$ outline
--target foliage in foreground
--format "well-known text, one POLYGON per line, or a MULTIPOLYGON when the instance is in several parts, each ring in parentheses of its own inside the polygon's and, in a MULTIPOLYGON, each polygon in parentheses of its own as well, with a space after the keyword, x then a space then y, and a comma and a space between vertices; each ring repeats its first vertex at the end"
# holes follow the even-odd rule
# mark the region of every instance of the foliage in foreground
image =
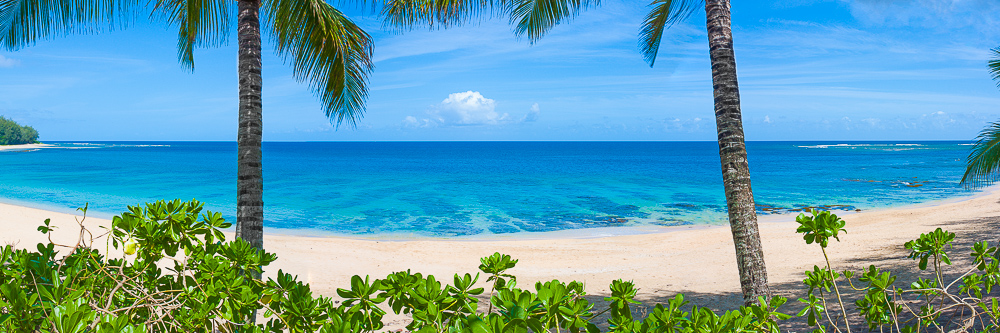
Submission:
POLYGON ((22 126, 13 121, 2 116, 0 116, 0 145, 10 145, 36 143, 38 138, 38 132, 33 128, 29 126, 22 126))
MULTIPOLYGON (((357 333, 385 330, 383 318, 389 310, 413 318, 406 328, 414 332, 481 333, 575 332, 597 333, 603 330, 618 333, 716 332, 780 332, 778 323, 791 317, 779 311, 786 298, 760 299, 759 304, 719 314, 705 307, 689 306, 682 294, 652 307, 645 316, 636 316, 637 288, 629 281, 613 280, 607 306, 599 309, 587 299, 582 282, 542 281, 522 290, 509 272, 519 261, 498 253, 481 259, 480 274, 454 274, 449 285, 433 276, 408 271, 396 272, 382 279, 354 276, 349 289, 337 289, 343 303, 311 293, 310 286, 279 270, 276 279, 259 280, 252 277, 277 258, 274 254, 258 251, 242 240, 227 241, 219 229, 231 226, 218 213, 202 212, 202 203, 174 201, 135 207, 113 219, 112 229, 95 236, 80 223, 79 240, 73 245, 37 244, 37 251, 19 250, 7 245, 0 252, 0 332, 107 333, 178 332, 294 332, 357 333), (112 247, 125 253, 123 258, 109 258, 99 253, 95 240, 105 237, 104 254, 112 247), (268 318, 260 324, 251 320, 256 310, 268 318), (486 287, 476 287, 482 276, 486 287), (599 327, 596 318, 608 318, 599 327), (479 298, 489 298, 482 307, 479 298)), ((942 268, 952 262, 945 250, 955 235, 940 229, 905 244, 921 270, 932 269, 932 277, 911 283, 908 289, 895 287, 896 276, 871 266, 864 272, 834 272, 828 258, 825 265, 806 273, 807 296, 799 299, 806 307, 798 313, 817 332, 848 332, 861 327, 880 332, 944 331, 950 325, 958 325, 957 330, 996 332, 1000 310, 997 299, 985 296, 1000 283, 1000 250, 981 241, 972 248, 973 268, 946 285, 942 268), (855 303, 858 316, 851 320, 839 287, 849 287, 864 293, 855 303)), ((846 223, 834 214, 813 212, 813 216, 800 215, 797 219, 806 242, 818 244, 825 255, 830 238, 838 240, 846 223)), ((38 230, 50 236, 54 229, 47 220, 38 230)))
POLYGON ((838 240, 846 223, 834 213, 813 211, 811 217, 801 213, 796 220, 799 224, 797 232, 802 233, 807 244, 818 244, 826 260, 825 266, 814 266, 813 271, 806 271, 803 283, 808 287, 807 296, 798 300, 806 305, 797 315, 806 317, 807 323, 816 332, 850 332, 854 329, 865 328, 869 331, 909 333, 926 332, 1000 332, 1000 306, 997 298, 988 295, 1000 282, 1000 248, 991 246, 985 241, 975 243, 971 248, 972 267, 959 272, 956 278, 946 280, 944 265, 952 265, 947 249, 951 247, 956 235, 940 228, 905 243, 904 247, 909 251, 908 257, 917 261, 917 267, 921 272, 930 270, 929 276, 920 278, 903 287, 896 283, 898 276, 871 265, 861 272, 846 271, 838 272, 832 269, 826 250, 831 238, 838 240), (855 302, 856 316, 849 316, 840 287, 847 287, 862 294, 855 302))
MULTIPOLYGON (((277 258, 274 254, 258 251, 242 240, 227 241, 219 229, 231 226, 218 213, 202 212, 203 203, 174 201, 135 207, 113 219, 111 231, 95 236, 80 223, 80 239, 75 245, 37 244, 37 251, 18 250, 7 244, 0 252, 0 328, 1 332, 118 333, 160 332, 294 332, 359 333, 383 329, 384 308, 413 317, 408 329, 421 332, 515 333, 548 331, 599 332, 598 326, 591 321, 600 313, 610 313, 607 324, 613 332, 672 332, 676 330, 702 332, 777 332, 775 318, 784 318, 775 309, 786 301, 779 297, 760 305, 718 315, 707 308, 687 307, 682 295, 654 307, 646 318, 635 318, 632 310, 638 289, 630 282, 619 280, 612 282, 608 308, 595 313, 595 305, 585 298, 583 283, 552 281, 536 284, 530 289, 518 288, 515 277, 507 273, 518 261, 500 253, 481 259, 490 294, 488 310, 480 311, 478 296, 484 296, 485 289, 474 287, 481 274, 456 274, 449 285, 432 276, 408 271, 394 273, 381 280, 353 276, 350 288, 337 291, 346 300, 338 305, 329 298, 313 294, 308 285, 279 270, 276 279, 259 280, 251 277, 277 258), (124 252, 124 258, 108 258, 98 251, 95 240, 108 236, 104 250, 112 247, 124 252), (268 318, 265 323, 255 323, 250 319, 259 310, 268 318)), ((54 228, 47 219, 38 230, 51 236, 54 228)))

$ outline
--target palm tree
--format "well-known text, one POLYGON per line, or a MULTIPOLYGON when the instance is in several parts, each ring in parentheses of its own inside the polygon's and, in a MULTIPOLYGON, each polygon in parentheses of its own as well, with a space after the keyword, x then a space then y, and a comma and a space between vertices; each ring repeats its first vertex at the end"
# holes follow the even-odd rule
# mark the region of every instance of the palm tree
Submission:
MULTIPOLYGON (((740 100, 731 28, 730 5, 728 0, 706 0, 705 4, 714 93, 716 119, 722 171, 730 225, 733 236, 744 302, 748 305, 757 302, 758 296, 770 296, 749 172, 740 105, 740 100)), ((457 24, 486 12, 508 16, 517 36, 526 36, 532 44, 556 25, 577 15, 582 9, 598 5, 599 0, 481 0, 476 1, 450 0, 391 0, 383 11, 388 25, 403 28, 411 28, 417 23, 457 24)), ((696 0, 653 0, 650 6, 652 10, 646 17, 640 33, 640 51, 649 64, 653 67, 664 29, 686 18, 694 11, 696 0)))
MULTIPOLYGON (((769 296, 770 292, 758 228, 754 197, 752 192, 742 120, 731 24, 730 4, 728 0, 705 0, 705 7, 714 92, 715 110, 722 171, 730 225, 734 242, 744 301, 748 305, 755 302, 759 296, 769 296)), ((691 1, 654 0, 651 5, 653 9, 647 16, 640 33, 641 52, 652 68, 664 29, 674 23, 687 17, 693 8, 691 1)))
MULTIPOLYGON (((995 173, 1000 167, 1000 121, 990 124, 980 132, 973 147, 967 159, 967 167, 960 184, 972 187, 993 183, 996 179, 995 173)), ((992 49, 994 57, 988 63, 988 67, 991 75, 1000 87, 1000 47, 992 49)))
POLYGON ((178 56, 181 63, 189 69, 194 70, 193 49, 198 46, 215 46, 225 43, 235 18, 238 34, 239 117, 238 142, 237 212, 236 235, 258 248, 263 248, 262 110, 261 95, 261 34, 260 9, 264 8, 265 24, 276 44, 276 52, 292 64, 294 75, 300 82, 307 81, 322 101, 325 114, 338 125, 345 121, 352 125, 361 117, 367 95, 366 81, 372 69, 372 42, 370 36, 334 7, 321 0, 239 0, 236 13, 232 12, 230 2, 225 0, 156 0, 144 7, 136 0, 0 0, 0 43, 8 50, 16 50, 34 44, 37 40, 59 34, 96 32, 107 26, 112 29, 126 27, 137 13, 149 9, 151 18, 158 18, 178 27, 178 56))

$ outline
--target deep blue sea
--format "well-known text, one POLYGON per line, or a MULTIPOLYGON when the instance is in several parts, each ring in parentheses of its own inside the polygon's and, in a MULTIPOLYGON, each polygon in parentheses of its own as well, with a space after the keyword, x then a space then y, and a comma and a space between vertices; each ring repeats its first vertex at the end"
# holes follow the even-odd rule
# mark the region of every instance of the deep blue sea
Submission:
MULTIPOLYGON (((267 142, 263 144, 265 227, 276 232, 387 237, 444 237, 539 232, 606 227, 634 227, 718 224, 727 222, 717 143, 713 142, 315 142, 301 143, 267 142)), ((235 223, 236 143, 230 142, 56 142, 57 148, 0 152, 0 201, 69 212, 89 202, 91 215, 107 218, 126 210, 126 206, 159 199, 197 199, 235 223)), ((970 146, 968 142, 748 142, 751 175, 759 214, 782 213, 810 207, 849 211, 907 205, 970 195, 971 191, 958 186, 970 146)))

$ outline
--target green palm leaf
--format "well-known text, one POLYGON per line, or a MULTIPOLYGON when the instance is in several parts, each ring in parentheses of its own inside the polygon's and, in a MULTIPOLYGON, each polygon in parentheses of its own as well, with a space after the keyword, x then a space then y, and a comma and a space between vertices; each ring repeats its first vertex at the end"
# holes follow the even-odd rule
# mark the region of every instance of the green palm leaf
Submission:
POLYGON ((525 35, 533 44, 556 25, 565 20, 575 17, 583 9, 599 5, 601 0, 505 0, 505 11, 509 13, 511 24, 515 24, 515 34, 520 37, 525 35))
POLYGON ((39 40, 58 35, 64 35, 72 33, 92 33, 101 31, 105 26, 111 29, 123 27, 130 23, 140 6, 138 0, 0 0, 0 43, 6 50, 15 50, 34 44, 39 40))
POLYGON ((977 138, 976 142, 967 160, 967 168, 960 183, 967 186, 972 185, 989 184, 995 181, 996 176, 990 176, 1000 168, 1000 122, 994 122, 982 131, 977 138))
POLYGON ((272 27, 272 35, 279 55, 292 63, 294 76, 301 82, 308 81, 322 100, 327 117, 339 125, 345 120, 353 126, 362 115, 367 92, 366 81, 373 67, 371 59, 373 46, 370 36, 339 11, 322 0, 269 0, 262 4, 272 27))
POLYGON ((481 17, 484 13, 492 11, 494 3, 489 0, 387 0, 381 13, 384 18, 384 26, 401 29, 411 29, 418 24, 426 24, 432 27, 445 27, 462 24, 474 18, 481 17))
POLYGON ((178 37, 178 58, 182 64, 192 70, 194 69, 194 58, 193 51, 194 47, 213 47, 225 44, 229 33, 229 29, 232 25, 232 18, 236 16, 235 12, 231 11, 230 2, 226 0, 159 0, 154 7, 154 11, 158 13, 171 25, 179 26, 178 37))
POLYGON ((681 0, 655 0, 649 5, 652 9, 647 15, 640 30, 639 39, 640 52, 651 68, 654 65, 664 30, 676 23, 682 21, 692 14, 697 6, 693 6, 693 1, 681 0))
POLYGON ((995 82, 996 80, 999 87, 1000 85, 1000 47, 996 48, 992 49, 994 56, 995 57, 988 62, 988 67, 991 75, 995 82))
MULTIPOLYGON (((984 129, 979 134, 967 160, 967 167, 960 184, 968 186, 976 186, 986 184, 990 184, 995 181, 996 176, 992 174, 1000 168, 1000 122, 993 122, 984 129)), ((992 49, 994 56, 988 63, 988 67, 991 75, 1000 87, 1000 47, 992 49)))
POLYGON ((387 0, 382 12, 385 26, 403 29, 410 29, 419 24, 444 27, 461 24, 485 15, 498 15, 509 16, 510 23, 514 25, 515 35, 521 37, 526 36, 533 44, 556 25, 579 14, 583 9, 598 6, 601 0, 387 0))

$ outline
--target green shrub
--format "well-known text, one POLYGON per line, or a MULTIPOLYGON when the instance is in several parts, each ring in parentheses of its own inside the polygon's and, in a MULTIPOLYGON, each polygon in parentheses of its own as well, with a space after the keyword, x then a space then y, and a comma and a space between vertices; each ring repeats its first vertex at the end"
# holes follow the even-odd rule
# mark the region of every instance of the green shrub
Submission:
MULTIPOLYGON (((777 321, 789 317, 776 311, 786 300, 779 297, 719 315, 708 309, 695 306, 684 312, 687 303, 682 294, 655 308, 644 318, 633 317, 637 289, 631 282, 616 280, 611 284, 610 307, 598 312, 586 298, 582 282, 537 282, 532 290, 517 288, 516 277, 507 273, 518 261, 498 253, 482 259, 480 268, 490 284, 489 310, 480 312, 477 297, 486 291, 475 286, 481 275, 455 274, 450 285, 440 282, 436 277, 408 271, 392 273, 384 279, 352 277, 350 288, 336 291, 345 300, 337 306, 330 298, 314 295, 308 285, 279 270, 276 279, 253 279, 277 256, 256 250, 243 240, 227 241, 219 229, 231 226, 216 213, 202 211, 202 203, 176 200, 129 207, 129 211, 113 218, 111 229, 96 237, 80 223, 79 240, 73 245, 37 244, 37 251, 17 250, 8 244, 0 252, 0 332, 90 333, 195 332, 292 332, 359 333, 383 329, 384 307, 396 313, 409 314, 413 319, 407 327, 411 331, 460 333, 599 332, 593 319, 607 312, 609 331, 623 333, 712 332, 778 332, 777 321), (111 247, 124 251, 124 258, 107 258, 96 249, 111 247), (251 319, 257 310, 268 318, 265 323, 256 323, 251 319), (100 248, 94 241, 106 235, 109 243, 100 248)), ((48 220, 37 229, 47 235, 55 230, 48 220)))
MULTIPOLYGON (((276 260, 276 255, 256 250, 243 240, 226 241, 220 229, 230 227, 218 213, 202 212, 202 203, 174 201, 135 206, 112 220, 112 228, 96 236, 81 223, 77 244, 38 244, 34 252, 5 245, 0 251, 0 333, 287 332, 358 333, 384 330, 383 317, 388 311, 411 316, 407 330, 424 333, 506 333, 549 332, 596 333, 601 331, 594 319, 606 314, 605 331, 616 333, 723 332, 780 332, 778 322, 791 317, 779 311, 786 298, 760 299, 757 305, 719 314, 705 307, 689 306, 682 294, 652 307, 645 317, 636 317, 637 287, 630 281, 613 280, 607 307, 600 310, 586 298, 583 283, 552 281, 535 283, 530 289, 519 289, 516 277, 507 272, 519 261, 499 252, 481 259, 480 269, 489 290, 487 310, 479 309, 479 297, 487 297, 485 288, 476 286, 481 274, 455 274, 448 285, 434 276, 408 271, 395 272, 382 279, 354 276, 348 289, 338 289, 342 304, 312 293, 310 286, 279 270, 275 279, 255 279, 264 267, 276 260), (107 258, 96 249, 122 249, 124 258, 107 258), (257 324, 252 318, 259 311, 267 320, 257 324), (94 242, 106 236, 103 247, 94 242)), ((904 245, 920 270, 933 270, 927 278, 919 278, 904 288, 896 287, 897 276, 872 266, 861 272, 834 272, 829 261, 805 273, 806 297, 798 299, 806 306, 798 313, 815 332, 849 332, 853 329, 904 333, 954 330, 960 332, 996 332, 1000 321, 1000 300, 987 295, 1000 284, 1000 250, 981 241, 972 246, 973 266, 951 282, 944 281, 943 266, 951 264, 947 251, 956 235, 940 228, 904 245), (856 320, 851 324, 840 287, 859 291, 856 320), (843 316, 830 316, 833 303, 843 316), (838 302, 827 301, 832 291, 838 302)), ((806 242, 818 244, 825 255, 830 238, 838 239, 846 223, 834 214, 813 212, 813 216, 800 215, 797 219, 806 242)), ((48 219, 37 229, 46 235, 55 232, 48 219)))
POLYGON ((0 145, 8 145, 23 144, 36 143, 38 138, 38 132, 33 128, 29 126, 21 126, 13 121, 2 116, 0 116, 0 145))
POLYGON ((957 279, 945 281, 943 265, 952 265, 946 249, 951 247, 955 234, 939 228, 903 245, 909 252, 907 257, 918 261, 916 266, 921 271, 931 270, 929 278, 919 278, 902 289, 894 284, 898 277, 873 265, 860 272, 847 271, 839 272, 834 271, 827 256, 826 249, 830 236, 839 241, 838 235, 847 224, 833 213, 812 211, 812 217, 801 213, 796 220, 800 225, 796 231, 803 234, 807 244, 815 243, 820 246, 826 260, 825 267, 814 266, 813 270, 805 272, 804 284, 808 287, 807 296, 798 300, 806 305, 797 315, 807 317, 807 324, 814 328, 814 332, 848 332, 863 327, 870 331, 907 333, 924 332, 1000 332, 1000 306, 996 297, 989 297, 989 293, 1000 284, 1000 248, 990 247, 986 241, 974 243, 970 255, 973 259, 972 267, 961 271, 957 279), (852 324, 837 284, 845 281, 848 287, 862 294, 855 304, 859 319, 852 324), (832 288, 842 315, 835 318, 830 315, 827 298, 832 288))

